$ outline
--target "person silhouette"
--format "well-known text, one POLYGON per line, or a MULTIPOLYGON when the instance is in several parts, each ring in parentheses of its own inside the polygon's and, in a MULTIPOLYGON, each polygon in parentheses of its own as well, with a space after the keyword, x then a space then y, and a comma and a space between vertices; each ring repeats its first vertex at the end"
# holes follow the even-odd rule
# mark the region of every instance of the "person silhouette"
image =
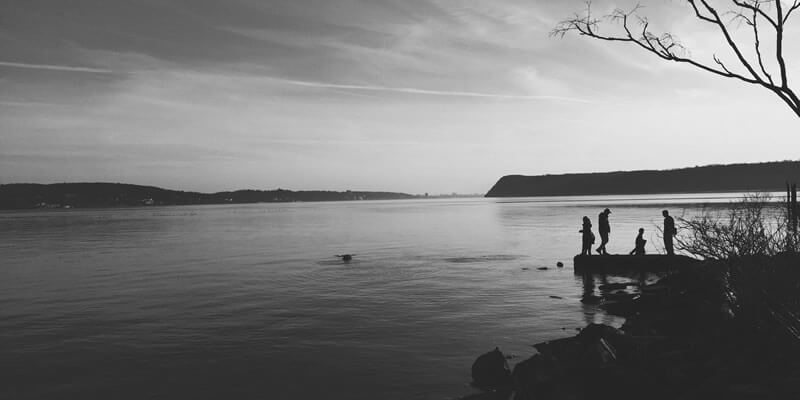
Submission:
POLYGON ((595 237, 591 230, 592 226, 590 219, 586 216, 584 216, 582 222, 582 229, 578 231, 582 234, 582 246, 581 255, 591 255, 591 247, 595 241, 595 237))
POLYGON ((645 246, 647 241, 643 238, 644 228, 639 228, 638 234, 635 240, 635 248, 628 254, 633 255, 645 255, 645 246))
POLYGON ((608 220, 608 216, 611 212, 607 207, 604 211, 599 214, 598 219, 598 228, 601 239, 601 244, 596 250, 599 254, 603 255, 607 255, 606 246, 609 240, 609 235, 611 230, 610 225, 608 220))
POLYGON ((668 255, 674 255, 673 241, 673 237, 677 234, 677 230, 675 227, 674 219, 670 216, 668 210, 663 210, 662 214, 664 218, 663 237, 665 249, 668 255))

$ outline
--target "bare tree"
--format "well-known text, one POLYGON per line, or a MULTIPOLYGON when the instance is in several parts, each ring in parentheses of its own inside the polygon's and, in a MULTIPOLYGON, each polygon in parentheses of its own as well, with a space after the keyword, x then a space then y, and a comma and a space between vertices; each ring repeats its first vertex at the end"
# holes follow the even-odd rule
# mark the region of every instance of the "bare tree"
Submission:
POLYGON ((700 61, 692 57, 673 33, 657 34, 651 31, 648 19, 637 12, 642 8, 638 5, 629 11, 618 9, 610 14, 600 18, 593 17, 590 1, 584 14, 577 14, 559 23, 551 32, 551 36, 563 36, 569 32, 574 31, 581 35, 603 40, 630 43, 665 60, 688 64, 705 71, 721 76, 760 86, 777 95, 800 119, 800 97, 790 88, 784 55, 785 27, 791 15, 800 8, 800 0, 722 0, 715 2, 711 0, 682 0, 690 5, 696 18, 700 21, 714 26, 722 36, 735 57, 735 61, 729 65, 714 53, 713 63, 700 61), (750 27, 752 32, 745 41, 734 35, 732 24, 737 21, 750 27), (608 35, 600 33, 600 26, 604 21, 621 24, 620 34, 608 35), (768 55, 764 50, 764 41, 775 42, 768 55), (717 3, 726 3, 728 7, 724 10, 715 7, 717 3))
POLYGON ((730 204, 727 208, 714 210, 704 210, 701 214, 688 218, 678 217, 678 226, 679 234, 676 238, 676 248, 698 258, 721 260, 749 256, 773 256, 786 251, 797 252, 797 233, 789 229, 789 216, 782 202, 771 201, 771 196, 766 193, 757 193, 744 196, 741 201, 730 204))

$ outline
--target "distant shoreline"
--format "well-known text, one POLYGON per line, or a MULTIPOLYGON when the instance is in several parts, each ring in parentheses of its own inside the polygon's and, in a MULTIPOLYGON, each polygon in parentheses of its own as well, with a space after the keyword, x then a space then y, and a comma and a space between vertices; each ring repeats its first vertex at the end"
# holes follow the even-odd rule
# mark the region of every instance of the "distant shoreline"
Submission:
POLYGON ((350 191, 294 191, 281 189, 271 190, 244 190, 210 193, 178 191, 149 186, 115 183, 60 183, 56 184, 10 184, 0 185, 0 209, 10 210, 17 209, 59 209, 82 208, 109 208, 155 206, 188 205, 239 204, 328 201, 396 200, 420 198, 420 196, 394 192, 350 191))
MULTIPOLYGON (((281 189, 271 190, 242 190, 227 192, 206 193, 177 191, 149 186, 113 183, 61 183, 57 184, 10 184, 0 185, 0 210, 69 209, 77 208, 82 209, 134 208, 159 206, 247 204, 313 202, 350 202, 355 201, 493 198, 482 194, 464 194, 416 195, 394 192, 348 191, 294 191, 281 189)), ((523 199, 527 202, 538 203, 561 202, 592 202, 602 200, 612 202, 631 200, 644 201, 683 200, 672 196, 689 195, 697 195, 684 200, 705 200, 725 199, 725 195, 745 194, 753 191, 727 190, 721 191, 679 192, 669 193, 609 193, 570 195, 540 195, 495 197, 499 200, 523 199), (632 198, 626 196, 649 196, 644 198, 632 198), (603 199, 592 199, 592 197, 611 197, 603 199), (703 196, 715 194, 723 196, 703 196)), ((782 193, 781 189, 770 192, 782 193)))

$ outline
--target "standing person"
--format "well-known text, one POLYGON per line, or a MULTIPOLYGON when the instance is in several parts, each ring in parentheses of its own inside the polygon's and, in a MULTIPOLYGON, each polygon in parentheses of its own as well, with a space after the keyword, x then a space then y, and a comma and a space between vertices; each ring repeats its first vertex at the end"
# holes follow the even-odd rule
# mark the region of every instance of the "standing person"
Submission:
POLYGON ((643 239, 644 228, 639 228, 638 234, 635 240, 635 248, 628 254, 633 255, 645 255, 645 247, 647 240, 643 239))
POLYGON ((665 249, 666 249, 667 255, 674 255, 673 242, 673 237, 677 234, 677 230, 675 227, 674 219, 670 216, 668 210, 663 210, 662 214, 664 218, 663 237, 665 249))
POLYGON ((596 250, 599 254, 603 255, 607 255, 606 246, 609 240, 609 235, 611 230, 609 225, 608 216, 611 212, 607 207, 604 211, 599 214, 598 219, 598 228, 601 238, 601 244, 596 250))
POLYGON ((583 216, 582 229, 578 231, 582 233, 582 246, 581 255, 591 255, 591 246, 595 241, 595 237, 591 230, 592 226, 590 220, 587 216, 583 216))

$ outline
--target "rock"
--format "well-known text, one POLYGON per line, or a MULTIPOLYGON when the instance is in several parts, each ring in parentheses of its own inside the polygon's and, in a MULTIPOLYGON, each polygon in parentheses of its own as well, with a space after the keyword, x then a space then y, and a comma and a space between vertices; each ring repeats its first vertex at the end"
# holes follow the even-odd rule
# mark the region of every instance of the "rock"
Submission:
POLYGON ((563 297, 552 295, 551 295, 548 297, 555 299, 563 299, 563 297))
POLYGON ((602 291, 609 291, 621 289, 624 289, 631 285, 633 285, 629 283, 612 283, 608 284, 604 284, 599 286, 598 288, 602 291))
POLYGON ((637 310, 635 301, 631 300, 609 300, 611 301, 606 301, 599 305, 604 310, 609 314, 628 318, 636 314, 637 310))
POLYGON ((592 341, 598 339, 612 337, 619 335, 625 335, 617 329, 607 325, 594 323, 592 323, 581 329, 581 333, 577 337, 578 339, 586 341, 592 341))
POLYGON ((512 392, 509 390, 507 391, 485 392, 477 393, 461 397, 457 400, 510 400, 512 392))
POLYGON ((616 348, 603 338, 599 338, 588 345, 584 354, 584 362, 588 363, 588 365, 601 365, 610 364, 616 362, 618 357, 616 348))
POLYGON ((620 330, 610 326, 601 324, 589 324, 575 337, 586 345, 591 352, 600 357, 598 359, 604 363, 619 359, 625 359, 631 357, 635 352, 635 344, 632 338, 620 330))
POLYGON ((548 267, 538 267, 537 270, 548 270, 548 267))
POLYGON ((602 297, 590 294, 587 294, 582 297, 581 302, 581 303, 588 304, 597 304, 601 303, 602 299, 602 297))
POLYGON ((669 290, 669 286, 662 284, 653 284, 649 285, 643 286, 639 290, 644 294, 668 295, 669 290))
POLYGON ((563 263, 559 261, 559 262, 556 263, 556 266, 559 268, 563 268, 564 266, 564 264, 563 263))
POLYGON ((606 293, 604 296, 605 300, 610 301, 627 301, 632 300, 638 297, 638 295, 630 293, 623 291, 617 291, 612 293, 606 293))
POLYGON ((550 357, 544 356, 540 354, 536 354, 530 358, 519 363, 515 367, 512 375, 517 399, 551 398, 558 374, 558 368, 550 357))
POLYGON ((472 365, 472 385, 484 390, 496 390, 510 387, 512 382, 510 369, 502 352, 497 347, 492 351, 488 352, 478 357, 472 365))

